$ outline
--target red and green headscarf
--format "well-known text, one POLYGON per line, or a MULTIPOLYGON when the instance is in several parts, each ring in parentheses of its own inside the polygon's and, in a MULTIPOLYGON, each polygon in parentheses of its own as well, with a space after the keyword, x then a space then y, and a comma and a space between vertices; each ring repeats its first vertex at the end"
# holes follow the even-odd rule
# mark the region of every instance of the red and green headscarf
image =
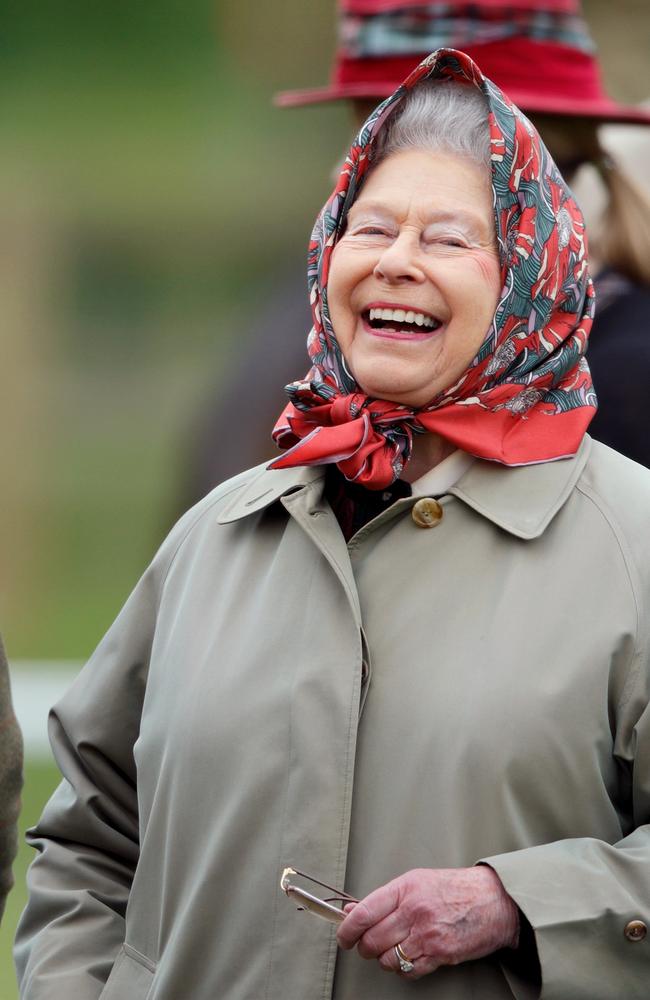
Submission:
POLYGON ((413 433, 434 432, 473 455, 507 465, 527 465, 575 455, 597 405, 585 353, 594 310, 594 291, 588 272, 583 216, 534 127, 467 55, 452 49, 439 49, 424 60, 389 98, 379 105, 361 129, 348 154, 335 189, 317 219, 309 247, 308 276, 313 322, 307 345, 313 367, 304 380, 286 386, 290 401, 274 428, 274 440, 286 453, 271 463, 270 468, 336 463, 346 478, 371 489, 383 489, 399 477, 411 454, 413 433), (372 165, 376 138, 409 90, 429 78, 445 78, 479 88, 488 100, 491 147, 491 173, 496 230, 501 264, 502 288, 493 321, 475 358, 460 379, 419 409, 367 396, 357 384, 346 365, 328 314, 327 285, 330 260, 348 211, 372 165))

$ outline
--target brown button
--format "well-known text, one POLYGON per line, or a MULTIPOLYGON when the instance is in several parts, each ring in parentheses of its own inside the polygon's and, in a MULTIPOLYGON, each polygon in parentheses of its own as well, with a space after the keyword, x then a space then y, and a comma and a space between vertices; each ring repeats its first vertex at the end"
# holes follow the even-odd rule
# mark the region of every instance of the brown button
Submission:
POLYGON ((642 920, 632 920, 627 923, 624 930, 624 934, 629 941, 636 942, 641 941, 646 937, 647 931, 647 926, 642 920))
POLYGON ((430 528, 439 524, 443 516, 443 508, 436 499, 425 497, 416 501, 411 510, 412 518, 416 525, 421 528, 430 528))

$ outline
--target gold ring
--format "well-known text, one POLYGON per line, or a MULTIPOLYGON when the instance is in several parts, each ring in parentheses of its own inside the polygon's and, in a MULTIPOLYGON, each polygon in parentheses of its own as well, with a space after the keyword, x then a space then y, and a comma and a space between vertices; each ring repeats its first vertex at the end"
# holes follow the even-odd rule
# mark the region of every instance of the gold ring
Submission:
POLYGON ((408 973, 412 972, 414 968, 414 964, 408 957, 403 950, 400 944, 395 944, 394 950, 399 963, 401 973, 408 973))

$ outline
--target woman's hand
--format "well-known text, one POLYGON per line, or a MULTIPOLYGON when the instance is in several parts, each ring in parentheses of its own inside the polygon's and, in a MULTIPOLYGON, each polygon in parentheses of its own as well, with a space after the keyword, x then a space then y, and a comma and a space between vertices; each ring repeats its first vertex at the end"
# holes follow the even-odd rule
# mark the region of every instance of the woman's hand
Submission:
POLYGON ((378 959, 383 970, 397 972, 401 969, 394 945, 399 945, 414 967, 408 978, 417 979, 444 965, 451 965, 483 957, 504 947, 516 948, 519 935, 519 916, 517 906, 505 890, 497 874, 488 866, 478 865, 472 868, 450 869, 418 869, 409 871, 374 891, 359 902, 346 907, 347 916, 340 926, 337 935, 339 946, 347 950, 356 946, 361 956, 367 959, 378 959))

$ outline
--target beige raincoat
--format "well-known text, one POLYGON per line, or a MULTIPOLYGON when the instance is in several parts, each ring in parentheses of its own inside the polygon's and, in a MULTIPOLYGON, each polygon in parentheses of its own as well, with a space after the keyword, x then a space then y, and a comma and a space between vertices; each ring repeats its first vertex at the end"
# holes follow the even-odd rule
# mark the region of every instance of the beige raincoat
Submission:
POLYGON ((438 526, 422 530, 412 519, 413 498, 399 500, 346 544, 323 494, 323 469, 254 470, 220 486, 177 524, 96 653, 51 716, 52 743, 65 778, 30 838, 41 852, 30 873, 31 898, 18 933, 17 956, 24 1000, 378 1000, 417 997, 433 1000, 645 1000, 650 994, 650 939, 642 934, 650 919, 650 796, 649 628, 650 578, 650 473, 586 438, 576 458, 515 469, 477 460, 441 501, 444 515, 438 526), (352 953, 338 954, 331 925, 295 909, 277 888, 281 869, 291 863, 361 896, 410 868, 470 865, 487 858, 534 928, 544 986, 512 951, 438 971, 413 984, 352 953))

